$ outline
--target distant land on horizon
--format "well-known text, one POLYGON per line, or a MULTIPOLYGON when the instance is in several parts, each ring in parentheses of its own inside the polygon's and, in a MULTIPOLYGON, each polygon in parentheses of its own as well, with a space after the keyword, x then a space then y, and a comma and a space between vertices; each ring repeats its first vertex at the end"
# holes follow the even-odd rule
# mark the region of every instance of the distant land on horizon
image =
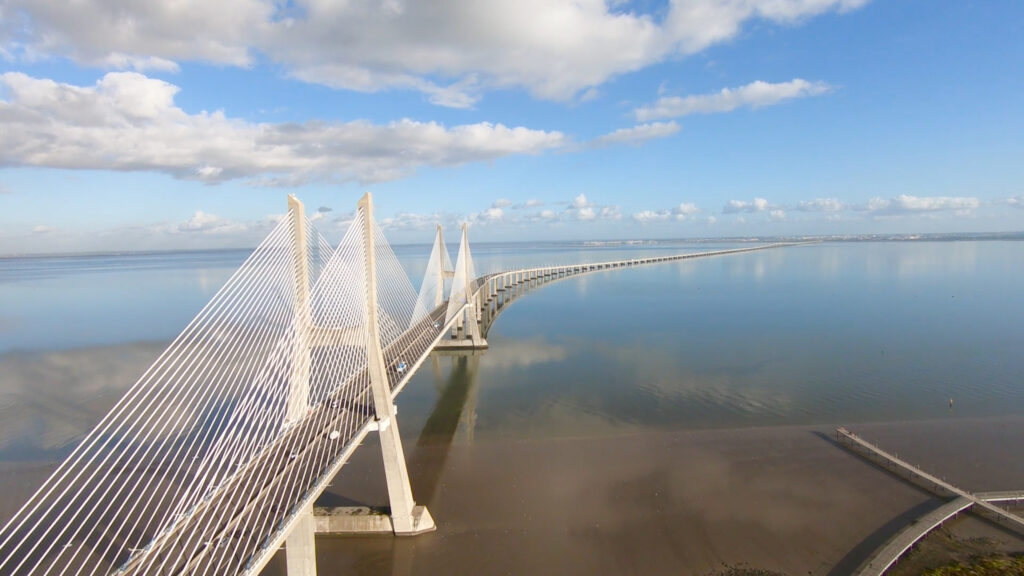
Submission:
MULTIPOLYGON (((706 243, 811 242, 919 242, 986 241, 1024 241, 1024 231, 1011 232, 912 233, 890 234, 795 235, 714 237, 604 240, 549 240, 527 241, 489 241, 471 242, 471 245, 483 246, 519 244, 540 244, 558 246, 578 246, 586 248, 621 246, 655 246, 663 244, 686 243, 700 244, 706 243)), ((29 253, 14 253, 0 254, 0 259, 118 256, 135 256, 192 253, 216 253, 254 250, 255 246, 200 249, 189 248, 158 250, 135 250, 29 253)), ((430 246, 427 242, 413 243, 395 243, 391 246, 430 246)))

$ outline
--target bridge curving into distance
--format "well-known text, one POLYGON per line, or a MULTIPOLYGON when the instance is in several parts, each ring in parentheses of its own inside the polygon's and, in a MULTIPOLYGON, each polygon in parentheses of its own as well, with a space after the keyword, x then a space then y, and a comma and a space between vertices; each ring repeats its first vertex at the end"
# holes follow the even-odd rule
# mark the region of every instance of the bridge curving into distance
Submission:
POLYGON ((763 249, 786 244, 593 263, 516 269, 476 276, 464 225, 455 265, 451 264, 439 226, 421 289, 414 289, 374 219, 370 194, 360 199, 356 216, 337 247, 331 247, 306 217, 301 202, 290 195, 288 213, 208 303, 0 531, 0 574, 21 575, 195 575, 258 574, 283 543, 290 576, 316 574, 314 502, 369 433, 379 433, 391 515, 343 519, 344 530, 386 530, 402 536, 434 530, 434 519, 413 499, 393 401, 433 349, 485 347, 487 330, 506 304, 542 284, 587 273, 763 249))

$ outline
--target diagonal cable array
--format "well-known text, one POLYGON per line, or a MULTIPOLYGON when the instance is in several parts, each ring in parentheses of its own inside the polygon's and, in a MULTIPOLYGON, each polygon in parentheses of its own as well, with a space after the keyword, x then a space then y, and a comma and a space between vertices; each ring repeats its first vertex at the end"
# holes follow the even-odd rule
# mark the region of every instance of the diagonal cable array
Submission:
POLYGON ((374 221, 373 230, 375 238, 374 244, 378 293, 378 318, 381 331, 382 347, 386 348, 393 343, 407 330, 423 317, 428 310, 422 310, 417 314, 418 295, 378 225, 374 221))
POLYGON ((454 269, 447 248, 444 244, 439 226, 423 278, 413 317, 418 319, 442 303, 446 298, 445 279, 453 277, 454 269))
POLYGON ((394 388, 409 375, 403 366, 420 361, 437 339, 446 309, 416 310, 417 295, 378 226, 373 222, 375 254, 365 254, 361 210, 335 250, 294 209, 268 236, 223 287, 0 532, 0 574, 238 574, 250 570, 301 507, 316 497, 314 488, 339 467, 373 417, 366 352, 366 257, 376 258, 378 317, 390 384, 394 388))

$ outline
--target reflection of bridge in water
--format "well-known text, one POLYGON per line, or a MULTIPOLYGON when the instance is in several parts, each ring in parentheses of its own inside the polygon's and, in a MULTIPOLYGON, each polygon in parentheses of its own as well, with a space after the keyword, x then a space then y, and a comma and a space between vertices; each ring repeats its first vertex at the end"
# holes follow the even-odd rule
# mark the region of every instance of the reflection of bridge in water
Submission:
MULTIPOLYGON (((775 245, 594 263, 509 270, 477 277, 464 226, 456 265, 452 266, 439 230, 422 285, 416 292, 376 223, 368 194, 337 248, 332 248, 305 217, 301 203, 291 197, 289 212, 218 293, 0 531, 0 574, 258 574, 284 542, 289 574, 315 574, 315 533, 339 524, 346 530, 385 530, 406 536, 434 529, 433 518, 413 497, 392 401, 434 349, 486 348, 485 336, 494 319, 514 299, 545 283, 586 273, 762 249, 775 245), (370 431, 379 433, 390 505, 387 513, 315 517, 312 505, 370 431)), ((452 438, 461 420, 473 425, 476 387, 447 386, 421 440, 452 438)), ((428 496, 435 490, 440 471, 426 467, 417 483, 428 496)), ((456 371, 475 372, 475 356, 455 358, 456 371)))

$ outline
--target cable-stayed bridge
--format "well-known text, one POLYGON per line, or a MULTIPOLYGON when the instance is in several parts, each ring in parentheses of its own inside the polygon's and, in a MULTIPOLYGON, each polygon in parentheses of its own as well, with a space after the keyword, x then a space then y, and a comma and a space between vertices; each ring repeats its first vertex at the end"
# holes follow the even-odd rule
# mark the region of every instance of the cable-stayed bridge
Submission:
MULTIPOLYGON (((453 266, 439 228, 420 290, 414 289, 374 219, 369 193, 359 203, 356 216, 337 247, 331 247, 305 216, 301 202, 290 196, 288 217, 282 220, 203 309, 0 531, 0 574, 104 575, 109 574, 258 574, 284 542, 290 575, 316 574, 313 503, 370 431, 379 433, 390 503, 390 517, 382 517, 388 530, 403 536, 435 529, 432 517, 413 499, 393 401, 431 351, 438 348, 485 348, 488 326, 506 304, 539 285, 588 272, 761 249, 776 245, 606 262, 509 270, 477 276, 464 225, 458 255, 453 266)), ((362 519, 380 526, 381 516, 362 519)))

